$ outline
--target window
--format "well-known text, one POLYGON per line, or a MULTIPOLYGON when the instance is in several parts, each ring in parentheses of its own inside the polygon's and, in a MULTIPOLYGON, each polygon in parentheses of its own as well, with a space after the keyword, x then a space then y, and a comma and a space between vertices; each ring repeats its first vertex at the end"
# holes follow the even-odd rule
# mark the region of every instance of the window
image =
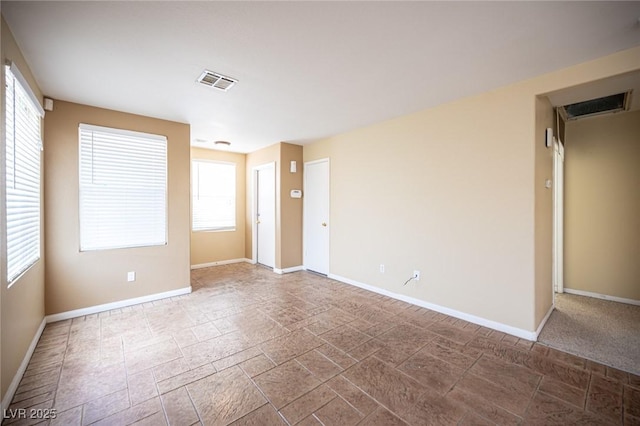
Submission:
POLYGON ((79 190, 80 218, 80 251, 163 245, 167 244, 167 138, 162 136, 101 127, 84 124, 80 124, 79 134, 80 144, 80 181, 79 190))
POLYGON ((6 131, 5 148, 6 170, 6 219, 7 251, 7 282, 11 283, 40 259, 41 239, 40 221, 41 201, 41 118, 45 115, 35 96, 14 64, 5 67, 6 102, 5 109, 5 127, 6 131))
POLYGON ((192 160, 192 229, 196 231, 213 230, 217 231, 226 230, 234 230, 236 225, 236 164, 198 160, 192 160))

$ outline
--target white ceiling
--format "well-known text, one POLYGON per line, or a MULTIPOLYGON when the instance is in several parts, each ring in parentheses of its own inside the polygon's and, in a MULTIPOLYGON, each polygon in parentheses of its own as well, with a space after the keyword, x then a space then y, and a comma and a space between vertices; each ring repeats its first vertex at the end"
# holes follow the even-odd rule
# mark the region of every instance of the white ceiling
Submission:
POLYGON ((189 123, 193 140, 229 140, 233 151, 248 152, 281 141, 301 144, 457 99, 639 45, 640 41, 640 2, 214 2, 55 2, 15 2, 1 1, 2 12, 45 95, 58 99, 189 123), (240 82, 227 93, 199 85, 195 81, 205 68, 236 78, 240 82))

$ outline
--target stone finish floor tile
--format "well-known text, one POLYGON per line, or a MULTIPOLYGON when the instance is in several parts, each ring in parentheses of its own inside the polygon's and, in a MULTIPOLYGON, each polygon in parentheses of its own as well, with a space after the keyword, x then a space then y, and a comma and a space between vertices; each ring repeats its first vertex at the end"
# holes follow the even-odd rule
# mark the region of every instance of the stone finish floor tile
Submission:
POLYGON ((331 378, 341 372, 343 368, 341 368, 316 350, 312 350, 296 358, 298 362, 316 376, 319 380, 323 382, 331 378))
POLYGON ((522 417, 517 416, 502 408, 496 405, 491 401, 486 400, 482 394, 467 392, 457 387, 446 395, 461 405, 466 407, 469 411, 489 420, 494 424, 507 425, 517 425, 522 423, 522 417))
POLYGON ((324 342, 305 329, 300 329, 292 332, 282 337, 278 337, 261 345, 261 348, 265 354, 277 364, 281 364, 316 347, 321 346, 324 342))
POLYGON ((264 394, 278 410, 293 401, 312 389, 318 386, 321 382, 299 363, 295 359, 288 362, 257 376, 253 379, 264 394))
POLYGON ((405 426, 408 424, 387 410, 381 407, 379 407, 362 421, 362 425, 373 426, 405 426))
POLYGON ((314 413, 315 417, 325 426, 343 426, 356 425, 362 419, 363 415, 356 410, 341 398, 336 398, 314 413))
POLYGON ((410 424, 457 425, 467 412, 465 408, 446 396, 442 396, 432 390, 428 390, 422 395, 417 403, 407 411, 405 417, 410 424))
POLYGON ((127 390, 123 388, 123 390, 89 402, 84 405, 83 418, 82 424, 84 425, 90 424, 130 407, 129 397, 127 390))
POLYGON ((199 421, 198 415, 191 399, 185 387, 179 388, 164 394, 161 397, 163 407, 170 425, 191 425, 199 421))
POLYGON ((265 425, 274 426, 287 426, 287 424, 270 404, 266 404, 230 424, 234 426, 261 426, 265 425))
POLYGON ((245 372, 245 373, 251 377, 254 377, 264 372, 269 370, 276 365, 268 358, 263 354, 257 356, 241 363, 240 366, 245 372))
POLYGON ((342 376, 338 376, 327 382, 327 385, 335 392, 363 415, 367 415, 379 407, 378 403, 375 401, 365 393, 342 376))
POLYGON ((380 402, 392 411, 397 413, 405 411, 416 403, 426 388, 415 380, 373 356, 351 367, 343 373, 346 378, 369 395, 374 399, 380 402))
POLYGON ((336 398, 336 393, 332 391, 329 387, 322 385, 295 400, 280 410, 280 412, 290 424, 294 424, 312 414, 317 410, 321 408, 334 398, 336 398))
POLYGON ((464 371, 444 361, 434 357, 424 352, 419 352, 397 368, 401 371, 425 385, 431 387, 439 393, 443 395, 449 391, 462 375, 464 371))
POLYGON ((640 377, 535 343, 303 271, 279 276, 267 268, 241 263, 191 271, 193 293, 48 324, 45 328, 8 409, 56 409, 56 419, 4 418, 2 425, 42 424, 47 425, 199 425, 222 424, 245 425, 338 425, 511 424, 590 424, 605 425, 640 424, 640 377))
POLYGON ((262 406, 267 402, 263 395, 239 367, 235 366, 187 385, 187 390, 203 423, 208 425, 227 424, 240 418, 262 406))

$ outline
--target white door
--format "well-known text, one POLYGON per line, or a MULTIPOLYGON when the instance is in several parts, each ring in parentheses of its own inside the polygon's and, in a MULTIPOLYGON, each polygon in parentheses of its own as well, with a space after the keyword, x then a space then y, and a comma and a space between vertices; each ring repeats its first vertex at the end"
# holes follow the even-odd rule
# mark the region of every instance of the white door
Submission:
POLYGON ((329 160, 325 159, 304 164, 304 203, 303 207, 304 263, 306 269, 326 275, 329 271, 329 237, 330 233, 329 212, 329 160))
POLYGON ((554 288, 557 293, 563 293, 563 231, 564 209, 563 203, 564 197, 564 149, 562 141, 554 139, 554 181, 553 200, 554 204, 553 223, 553 281, 554 288))
POLYGON ((255 169, 256 189, 255 233, 256 237, 256 259, 258 263, 273 268, 275 265, 275 238, 276 228, 275 224, 276 220, 275 213, 275 164, 272 163, 255 169))

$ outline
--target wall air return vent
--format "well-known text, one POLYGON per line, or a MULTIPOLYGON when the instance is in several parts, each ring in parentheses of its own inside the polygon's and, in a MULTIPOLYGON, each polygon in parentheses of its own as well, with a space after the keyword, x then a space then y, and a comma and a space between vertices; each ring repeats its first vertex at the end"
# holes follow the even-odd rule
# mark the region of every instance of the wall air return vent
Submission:
POLYGON ((202 84, 207 86, 212 87, 225 92, 238 82, 237 80, 220 74, 209 70, 204 70, 200 76, 197 81, 202 84))
POLYGON ((618 112, 628 110, 630 103, 631 91, 626 92, 585 101, 563 106, 560 109, 561 114, 565 120, 575 120, 598 115, 618 112))

